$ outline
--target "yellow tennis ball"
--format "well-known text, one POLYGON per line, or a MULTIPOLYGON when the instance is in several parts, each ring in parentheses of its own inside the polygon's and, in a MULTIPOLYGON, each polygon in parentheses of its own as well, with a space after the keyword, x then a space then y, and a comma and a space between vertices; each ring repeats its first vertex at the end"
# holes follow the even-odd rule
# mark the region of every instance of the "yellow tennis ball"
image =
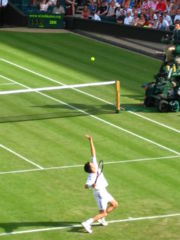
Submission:
POLYGON ((95 61, 95 57, 92 56, 90 59, 91 61, 95 61))

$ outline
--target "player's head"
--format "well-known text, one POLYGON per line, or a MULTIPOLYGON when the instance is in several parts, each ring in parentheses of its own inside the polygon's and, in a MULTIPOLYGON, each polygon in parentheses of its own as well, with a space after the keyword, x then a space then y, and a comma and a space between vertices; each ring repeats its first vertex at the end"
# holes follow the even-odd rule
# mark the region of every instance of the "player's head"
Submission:
POLYGON ((88 173, 95 173, 96 171, 95 165, 91 162, 87 162, 84 166, 84 171, 88 173))

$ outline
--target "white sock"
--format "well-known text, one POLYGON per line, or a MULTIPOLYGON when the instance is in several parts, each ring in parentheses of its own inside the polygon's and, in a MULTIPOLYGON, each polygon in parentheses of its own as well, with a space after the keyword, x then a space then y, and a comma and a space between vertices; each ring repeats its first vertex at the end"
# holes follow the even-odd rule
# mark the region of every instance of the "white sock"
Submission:
POLYGON ((86 222, 91 225, 93 222, 93 218, 91 218, 86 221, 86 222))

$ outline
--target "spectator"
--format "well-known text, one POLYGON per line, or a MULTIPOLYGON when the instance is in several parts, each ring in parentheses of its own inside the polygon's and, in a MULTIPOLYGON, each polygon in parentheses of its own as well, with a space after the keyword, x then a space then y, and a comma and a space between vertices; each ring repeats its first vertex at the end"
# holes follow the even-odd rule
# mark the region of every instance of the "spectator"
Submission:
POLYGON ((153 16, 154 18, 154 13, 152 9, 149 9, 149 17, 148 22, 147 20, 145 25, 150 28, 153 28, 154 23, 154 19, 153 16))
POLYGON ((40 11, 43 12, 47 12, 47 11, 49 7, 49 2, 46 2, 46 0, 40 0, 40 11))
POLYGON ((98 15, 95 11, 92 16, 92 20, 99 21, 101 21, 100 15, 99 17, 98 15))
POLYGON ((4 16, 5 12, 4 14, 5 9, 8 4, 8 0, 1 0, 0 3, 0 26, 3 26, 4 24, 4 16))
POLYGON ((97 4, 92 0, 90 0, 90 3, 88 7, 90 14, 90 15, 94 16, 93 15, 97 10, 97 4))
POLYGON ((60 14, 64 15, 65 14, 65 10, 63 6, 60 4, 60 0, 57 0, 56 5, 53 9, 52 13, 55 14, 60 14))
POLYGON ((99 7, 97 11, 99 12, 97 12, 99 16, 106 16, 107 14, 107 8, 108 10, 107 4, 105 0, 103 0, 101 6, 99 7))
POLYGON ((174 22, 176 22, 176 20, 180 20, 180 7, 178 10, 177 8, 176 14, 174 18, 174 22))
POLYGON ((66 5, 66 9, 67 15, 74 15, 75 13, 75 4, 76 6, 75 0, 65 0, 66 5))
POLYGON ((156 10, 156 5, 157 7, 158 1, 156 0, 149 0, 148 3, 150 9, 154 11, 156 10))
POLYGON ((90 15, 89 8, 88 10, 88 5, 85 5, 83 8, 81 15, 82 18, 84 19, 88 19, 90 15))
POLYGON ((124 11, 122 7, 120 10, 121 15, 116 19, 116 22, 119 24, 124 24, 124 22, 125 16, 124 11))
POLYGON ((131 12, 129 9, 126 14, 126 16, 124 20, 124 24, 127 25, 131 25, 132 21, 133 21, 133 17, 131 16, 131 12))
POLYGON ((164 12, 166 9, 166 5, 164 1, 165 0, 159 0, 159 1, 156 7, 156 10, 160 12, 164 12))
POLYGON ((137 26, 138 24, 139 19, 138 14, 138 13, 136 10, 134 13, 133 19, 131 23, 132 26, 137 26))
POLYGON ((157 27, 158 29, 166 31, 169 30, 169 25, 166 19, 164 19, 162 14, 161 14, 159 19, 158 22, 158 26, 157 27))
POLYGON ((121 14, 121 8, 119 7, 121 7, 119 3, 115 3, 117 4, 114 6, 116 6, 115 13, 116 19, 118 19, 121 14))
POLYGON ((148 0, 144 0, 141 6, 141 9, 144 10, 145 9, 149 9, 149 4, 148 0))
POLYGON ((57 0, 49 0, 49 6, 56 6, 57 0))
POLYGON ((138 21, 137 24, 138 27, 143 27, 144 26, 146 21, 143 13, 141 13, 138 21))
POLYGON ((124 0, 122 5, 124 9, 129 9, 131 0, 124 0))
POLYGON ((172 26, 173 24, 171 17, 168 13, 168 11, 166 10, 163 15, 165 20, 168 22, 169 26, 172 26))
POLYGON ((158 18, 156 14, 154 14, 153 19, 153 27, 154 29, 158 29, 158 18))
POLYGON ((116 5, 115 7, 115 2, 116 1, 112 0, 111 1, 109 4, 107 11, 107 15, 106 16, 110 17, 114 17, 115 15, 115 11, 116 5))

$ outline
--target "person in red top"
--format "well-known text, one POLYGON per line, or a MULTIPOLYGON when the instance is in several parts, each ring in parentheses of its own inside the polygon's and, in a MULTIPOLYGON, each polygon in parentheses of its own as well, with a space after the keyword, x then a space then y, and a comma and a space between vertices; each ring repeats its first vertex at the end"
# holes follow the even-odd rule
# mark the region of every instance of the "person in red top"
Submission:
POLYGON ((158 4, 156 6, 156 11, 163 12, 166 10, 166 2, 165 4, 164 0, 159 0, 158 4))

